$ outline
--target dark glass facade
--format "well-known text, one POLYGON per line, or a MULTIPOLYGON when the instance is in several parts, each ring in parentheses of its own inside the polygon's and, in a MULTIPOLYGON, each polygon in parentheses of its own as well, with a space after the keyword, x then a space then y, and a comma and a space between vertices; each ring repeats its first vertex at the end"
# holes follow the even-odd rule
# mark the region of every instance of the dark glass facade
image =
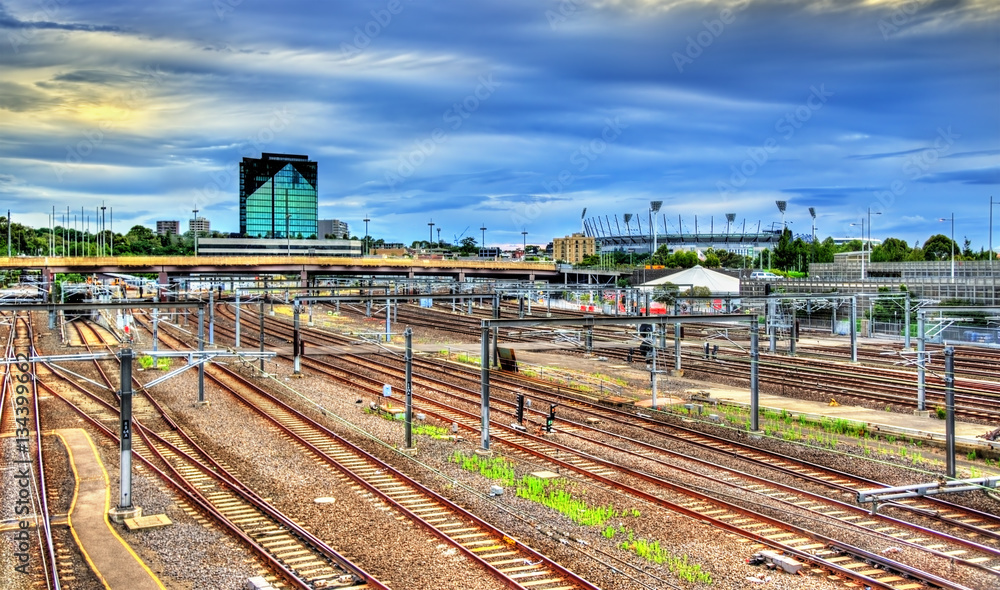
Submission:
POLYGON ((295 238, 300 236, 306 238, 316 235, 318 218, 317 163, 309 160, 308 156, 298 155, 263 153, 261 158, 243 158, 240 167, 240 234, 249 237, 295 238))

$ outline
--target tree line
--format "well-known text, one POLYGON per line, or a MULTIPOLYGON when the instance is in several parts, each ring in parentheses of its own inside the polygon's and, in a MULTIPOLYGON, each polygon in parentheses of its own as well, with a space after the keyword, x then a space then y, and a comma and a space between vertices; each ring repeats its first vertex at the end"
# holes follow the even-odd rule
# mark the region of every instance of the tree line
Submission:
MULTIPOLYGON (((864 244, 859 238, 837 245, 831 236, 821 241, 807 242, 800 237, 793 237, 791 230, 786 228, 772 250, 762 249, 750 257, 725 250, 708 248, 699 254, 693 251, 672 251, 665 245, 661 245, 653 255, 616 251, 589 256, 584 259, 581 266, 604 266, 625 267, 649 265, 671 268, 690 268, 696 265, 712 268, 762 268, 789 273, 808 273, 810 265, 814 263, 833 263, 835 254, 846 252, 861 252, 864 244)), ((872 262, 938 261, 950 260, 953 252, 956 260, 990 260, 990 252, 982 248, 978 251, 971 250, 971 240, 965 239, 962 247, 943 233, 930 236, 924 243, 915 242, 911 247, 906 241, 892 237, 873 247, 869 256, 872 262)))

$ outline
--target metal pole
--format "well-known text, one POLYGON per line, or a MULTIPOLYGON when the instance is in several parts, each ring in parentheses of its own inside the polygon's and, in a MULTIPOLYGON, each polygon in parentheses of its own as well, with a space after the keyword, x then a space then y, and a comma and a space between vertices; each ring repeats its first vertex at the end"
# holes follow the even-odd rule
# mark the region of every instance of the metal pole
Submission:
POLYGON ((158 307, 154 307, 152 311, 153 334, 152 337, 152 349, 153 353, 152 358, 154 368, 157 364, 157 358, 156 354, 158 343, 158 307))
POLYGON ((926 336, 925 332, 926 326, 926 312, 921 309, 918 313, 918 342, 917 347, 918 395, 918 410, 923 411, 926 409, 925 404, 926 384, 925 379, 925 366, 926 336))
POLYGON ((911 343, 910 327, 911 315, 910 304, 911 306, 910 296, 908 291, 905 296, 904 322, 905 326, 904 335, 904 349, 909 350, 911 343))
MULTIPOLYGON (((680 377, 681 365, 681 323, 677 322, 674 325, 674 345, 675 367, 676 375, 680 377)), ((679 315, 679 304, 675 299, 674 306, 674 314, 675 316, 679 315)))
POLYGON ((214 346, 214 292, 210 284, 209 295, 209 339, 208 341, 210 345, 214 346))
POLYGON ((391 336, 391 316, 392 300, 388 300, 386 303, 385 314, 386 312, 385 325, 385 342, 390 342, 391 336))
MULTIPOLYGON (((199 352, 204 352, 204 342, 205 344, 204 333, 205 328, 204 323, 204 307, 199 305, 198 312, 198 348, 199 352)), ((205 401, 204 396, 204 382, 205 362, 200 362, 198 366, 198 403, 202 405, 205 401)), ((199 359, 203 358, 201 355, 199 359)))
MULTIPOLYGON (((259 321, 259 336, 260 352, 264 353, 264 299, 260 298, 259 321)), ((266 376, 264 364, 264 357, 261 355, 260 362, 260 371, 262 376, 266 376)))
POLYGON ((768 310, 767 323, 767 328, 769 336, 769 353, 775 353, 776 351, 777 337, 775 324, 776 300, 769 297, 767 303, 768 310))
POLYGON ((412 329, 408 327, 404 330, 405 352, 405 449, 413 449, 412 434, 412 329))
POLYGON ((292 344, 293 348, 293 375, 301 375, 300 337, 300 306, 298 301, 296 300, 293 305, 293 340, 292 344))
POLYGON ((490 328, 484 326, 481 331, 481 446, 484 451, 489 451, 489 446, 490 442, 489 435, 489 349, 490 328))
POLYGON ((118 508, 122 510, 132 510, 132 474, 131 470, 132 434, 132 391, 131 387, 133 352, 129 347, 121 350, 119 354, 120 366, 120 496, 118 508))
POLYGON ((234 346, 238 349, 241 345, 240 311, 240 295, 239 290, 236 290, 235 295, 235 329, 234 346))
POLYGON ((857 323, 857 296, 851 296, 850 323, 851 353, 851 362, 854 363, 858 362, 857 359, 857 323))
POLYGON ((952 478, 956 478, 955 443, 954 390, 954 346, 948 346, 944 348, 945 366, 945 378, 946 434, 946 447, 947 477, 952 478))
POLYGON ((651 403, 651 409, 655 411, 657 407, 657 348, 655 345, 655 338, 650 338, 654 345, 652 351, 651 387, 651 394, 652 398, 651 403))
POLYGON ((759 325, 759 321, 756 315, 751 320, 750 343, 750 362, 751 366, 750 383, 750 416, 751 424, 750 429, 755 432, 759 430, 759 325))

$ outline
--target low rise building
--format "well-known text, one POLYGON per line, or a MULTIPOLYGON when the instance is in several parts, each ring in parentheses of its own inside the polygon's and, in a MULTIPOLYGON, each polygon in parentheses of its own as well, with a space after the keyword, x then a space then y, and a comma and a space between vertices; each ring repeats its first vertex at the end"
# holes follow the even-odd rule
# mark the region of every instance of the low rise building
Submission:
POLYGON ((571 235, 561 238, 554 238, 553 243, 553 259, 559 260, 575 264, 582 262, 585 257, 596 254, 596 238, 587 236, 582 233, 575 233, 571 235))

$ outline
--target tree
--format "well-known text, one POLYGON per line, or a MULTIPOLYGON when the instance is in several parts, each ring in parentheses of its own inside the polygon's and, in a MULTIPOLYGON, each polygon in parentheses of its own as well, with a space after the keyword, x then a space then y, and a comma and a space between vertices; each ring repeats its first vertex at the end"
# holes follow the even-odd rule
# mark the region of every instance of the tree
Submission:
POLYGON ((929 261, 938 260, 951 260, 952 252, 959 253, 960 251, 957 244, 948 237, 942 234, 937 234, 932 236, 925 242, 923 247, 924 259, 929 261))
POLYGON ((461 239, 460 244, 460 253, 465 256, 468 256, 476 254, 478 250, 477 242, 474 237, 468 236, 461 239))
POLYGON ((883 243, 876 246, 871 251, 871 262, 899 262, 906 261, 909 257, 911 253, 911 249, 905 241, 892 237, 888 237, 883 243))
POLYGON ((712 252, 706 253, 704 266, 711 268, 717 268, 721 266, 721 262, 719 256, 712 252))

